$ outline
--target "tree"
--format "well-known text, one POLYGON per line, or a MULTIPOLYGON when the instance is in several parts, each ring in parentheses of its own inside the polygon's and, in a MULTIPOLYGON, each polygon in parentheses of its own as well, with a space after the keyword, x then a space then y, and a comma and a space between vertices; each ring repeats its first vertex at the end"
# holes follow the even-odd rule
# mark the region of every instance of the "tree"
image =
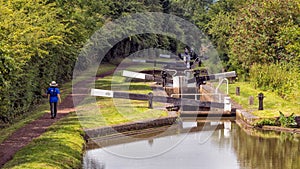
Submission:
POLYGON ((282 62, 291 62, 299 59, 299 50, 298 46, 299 42, 294 34, 298 32, 299 34, 299 25, 300 9, 299 0, 250 0, 237 13, 235 23, 234 21, 235 26, 230 36, 229 43, 229 55, 231 64, 243 70, 247 73, 252 65, 255 63, 268 64, 282 62))
MULTIPOLYGON (((156 0, 154 4, 149 1, 140 1, 128 0, 124 1, 88 0, 76 0, 72 1, 60 0, 0 0, 0 93, 0 119, 5 122, 27 111, 33 105, 39 101, 46 88, 51 80, 55 80, 61 83, 71 79, 75 62, 82 47, 94 32, 100 28, 105 22, 133 12, 139 12, 148 10, 157 11, 162 9, 161 0, 156 0)), ((118 54, 123 51, 127 52, 140 41, 140 45, 148 46, 161 44, 164 40, 160 40, 158 35, 139 35, 130 38, 138 40, 134 42, 126 38, 112 53, 118 54)))
POLYGON ((204 30, 205 25, 209 20, 209 18, 207 16, 207 12, 209 9, 210 5, 214 3, 214 1, 212 0, 185 0, 181 1, 177 0, 171 0, 172 4, 173 10, 172 10, 175 15, 182 17, 189 20, 195 24, 202 30, 204 30))
POLYGON ((234 26, 234 22, 236 13, 240 7, 244 2, 244 0, 219 0, 210 6, 209 10, 207 13, 207 17, 209 18, 209 22, 205 25, 205 31, 206 33, 210 38, 218 52, 221 60, 223 61, 224 65, 228 70, 230 66, 228 62, 229 62, 228 51, 229 51, 228 40, 230 37, 231 32, 234 26))

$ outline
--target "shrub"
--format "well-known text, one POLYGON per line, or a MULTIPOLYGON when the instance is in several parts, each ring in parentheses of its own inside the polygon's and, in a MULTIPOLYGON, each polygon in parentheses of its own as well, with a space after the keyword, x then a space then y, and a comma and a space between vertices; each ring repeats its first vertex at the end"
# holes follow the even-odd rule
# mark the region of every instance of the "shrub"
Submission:
POLYGON ((295 120, 295 116, 293 112, 290 116, 286 117, 282 112, 278 112, 280 113, 280 118, 279 116, 278 121, 280 125, 280 126, 285 127, 292 127, 298 124, 296 122, 295 120))
POLYGON ((299 74, 294 66, 287 64, 280 64, 262 65, 256 64, 251 67, 250 72, 250 80, 251 84, 256 88, 259 88, 263 90, 270 90, 276 93, 281 97, 285 99, 289 99, 293 98, 293 92, 299 90, 299 86, 297 86, 298 82, 297 84, 299 74))

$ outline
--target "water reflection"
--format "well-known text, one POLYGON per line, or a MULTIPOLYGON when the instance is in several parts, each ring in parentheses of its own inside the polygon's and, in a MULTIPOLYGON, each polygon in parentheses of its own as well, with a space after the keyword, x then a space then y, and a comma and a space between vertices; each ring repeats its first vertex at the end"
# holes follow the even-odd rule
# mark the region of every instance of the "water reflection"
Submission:
POLYGON ((248 134, 240 128, 235 126, 233 131, 234 135, 232 137, 234 150, 237 155, 239 164, 241 168, 248 169, 264 169, 268 168, 285 169, 300 169, 300 152, 299 135, 295 135, 287 133, 263 132, 265 133, 255 131, 253 130, 248 132, 248 134))
POLYGON ((118 155, 130 152, 132 154, 138 155, 142 153, 155 153, 163 148, 166 144, 170 144, 183 134, 175 134, 163 137, 141 140, 130 143, 126 143, 118 145, 115 144, 107 147, 87 151, 84 160, 84 168, 89 169, 95 168, 104 169, 131 169, 135 168, 140 169, 169 169, 167 168, 176 169, 200 169, 233 169, 237 168, 248 169, 265 169, 272 168, 281 169, 300 168, 300 149, 299 139, 296 135, 282 134, 277 134, 273 132, 264 133, 251 131, 244 131, 236 125, 229 122, 223 123, 211 123, 211 125, 223 126, 217 128, 209 139, 203 143, 199 142, 200 133, 202 134, 210 131, 204 131, 190 130, 181 143, 169 151, 159 155, 141 159, 135 158, 130 158, 118 155))

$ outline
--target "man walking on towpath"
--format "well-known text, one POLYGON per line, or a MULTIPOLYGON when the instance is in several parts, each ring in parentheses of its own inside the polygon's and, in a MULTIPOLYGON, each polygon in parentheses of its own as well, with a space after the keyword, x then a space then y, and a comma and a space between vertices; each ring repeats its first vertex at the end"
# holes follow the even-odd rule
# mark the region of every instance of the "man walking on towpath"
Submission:
POLYGON ((57 102, 61 103, 60 92, 59 87, 58 89, 58 84, 54 81, 53 80, 50 84, 50 86, 47 91, 47 94, 50 105, 51 117, 52 119, 56 117, 57 111, 57 102))

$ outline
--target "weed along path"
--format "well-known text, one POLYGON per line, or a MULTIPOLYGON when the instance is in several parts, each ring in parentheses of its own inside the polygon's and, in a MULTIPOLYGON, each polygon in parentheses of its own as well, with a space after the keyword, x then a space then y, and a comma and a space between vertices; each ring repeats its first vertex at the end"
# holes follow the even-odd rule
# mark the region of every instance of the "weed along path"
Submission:
MULTIPOLYGON (((50 113, 47 113, 38 119, 26 125, 22 128, 17 130, 13 134, 0 144, 0 168, 7 162, 12 159, 15 153, 22 148, 32 141, 33 139, 38 137, 42 134, 54 123, 58 121, 62 118, 69 114, 70 112, 75 111, 73 100, 74 95, 71 93, 66 96, 62 102, 58 107, 58 113, 56 118, 55 119, 51 119, 50 117, 50 113)), ((82 90, 89 90, 87 86, 95 79, 89 79, 82 81, 75 85, 80 85, 80 87, 82 87, 86 86, 86 87, 86 88, 82 90)), ((98 75, 97 78, 100 78, 113 74, 114 70, 112 70, 105 73, 98 75)), ((83 96, 81 97, 76 96, 76 101, 79 102, 84 99, 85 96, 81 95, 83 96)))

